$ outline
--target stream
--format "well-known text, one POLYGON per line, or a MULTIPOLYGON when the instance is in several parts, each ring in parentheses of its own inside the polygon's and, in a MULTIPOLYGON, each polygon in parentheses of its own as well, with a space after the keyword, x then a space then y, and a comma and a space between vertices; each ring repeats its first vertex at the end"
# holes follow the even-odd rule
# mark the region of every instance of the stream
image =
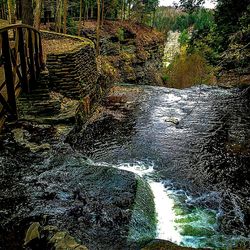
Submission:
MULTIPOLYGON (((123 226, 130 219, 126 214, 133 195, 135 183, 133 174, 144 180, 152 190, 156 215, 156 228, 151 237, 170 241, 177 244, 196 248, 229 249, 238 246, 249 247, 249 161, 250 155, 249 140, 250 130, 249 89, 225 89, 209 86, 197 86, 180 90, 160 87, 124 85, 114 87, 101 107, 85 125, 79 124, 60 143, 52 141, 52 150, 33 153, 18 147, 8 136, 4 142, 5 155, 1 153, 0 164, 2 170, 0 178, 2 190, 0 216, 1 221, 0 234, 5 235, 0 241, 0 246, 5 246, 6 239, 13 243, 13 239, 23 240, 22 227, 27 227, 31 221, 44 221, 44 215, 48 218, 46 223, 67 229, 71 234, 88 243, 89 249, 121 249, 128 236, 135 242, 140 242, 145 238, 144 231, 127 234, 123 226), (93 184, 98 188, 93 192, 93 184), (112 204, 120 204, 119 209, 112 204), (110 169, 119 171, 115 174, 110 169)), ((53 129, 49 127, 40 127, 36 136, 30 134, 34 129, 27 126, 23 136, 33 143, 48 142, 53 129)), ((12 245, 2 249, 20 249, 12 245)))
MULTIPOLYGON (((249 244, 249 220, 245 210, 249 205, 249 182, 247 178, 249 159, 249 137, 250 131, 249 90, 243 95, 240 90, 227 90, 215 87, 199 86, 181 90, 156 87, 139 87, 142 91, 134 108, 120 125, 109 121, 109 117, 105 117, 100 121, 87 127, 83 133, 78 134, 73 146, 82 152, 96 164, 110 166, 135 173, 145 179, 149 184, 154 195, 155 207, 157 214, 157 238, 171 241, 184 246, 196 247, 210 247, 218 249, 226 249, 242 244, 249 244), (101 128, 105 126, 105 131, 101 128)), ((111 105, 109 108, 118 111, 119 107, 111 105)))

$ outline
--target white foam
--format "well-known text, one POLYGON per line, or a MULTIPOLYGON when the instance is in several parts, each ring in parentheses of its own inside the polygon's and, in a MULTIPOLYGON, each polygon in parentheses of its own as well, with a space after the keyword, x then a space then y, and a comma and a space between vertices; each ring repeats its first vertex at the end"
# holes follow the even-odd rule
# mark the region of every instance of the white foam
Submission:
MULTIPOLYGON (((163 183, 154 181, 147 177, 147 180, 153 193, 154 197, 155 208, 157 216, 157 238, 170 241, 178 244, 181 242, 182 238, 174 222, 176 218, 174 211, 174 200, 170 197, 171 191, 166 190, 163 183)), ((118 168, 124 170, 132 172, 142 177, 152 174, 154 171, 153 166, 146 166, 143 164, 137 163, 139 164, 122 164, 118 166, 118 168)))
POLYGON ((154 172, 153 166, 146 166, 143 164, 138 163, 136 164, 124 164, 118 165, 118 168, 122 170, 124 170, 135 173, 136 174, 141 177, 148 175, 154 172))
POLYGON ((174 209, 174 201, 170 196, 170 191, 166 190, 163 183, 150 181, 149 184, 154 195, 155 208, 156 210, 158 222, 157 225, 157 234, 159 239, 168 240, 175 243, 179 244, 182 240, 182 238, 175 224, 176 214, 175 216, 174 209))

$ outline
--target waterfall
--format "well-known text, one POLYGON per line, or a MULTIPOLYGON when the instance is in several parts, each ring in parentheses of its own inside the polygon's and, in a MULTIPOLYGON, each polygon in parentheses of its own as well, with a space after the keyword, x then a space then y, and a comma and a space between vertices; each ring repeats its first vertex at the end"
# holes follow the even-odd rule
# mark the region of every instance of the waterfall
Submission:
POLYGON ((164 67, 168 67, 176 55, 180 52, 180 48, 179 39, 180 33, 178 32, 169 31, 168 36, 167 42, 166 42, 164 50, 163 63, 164 67))

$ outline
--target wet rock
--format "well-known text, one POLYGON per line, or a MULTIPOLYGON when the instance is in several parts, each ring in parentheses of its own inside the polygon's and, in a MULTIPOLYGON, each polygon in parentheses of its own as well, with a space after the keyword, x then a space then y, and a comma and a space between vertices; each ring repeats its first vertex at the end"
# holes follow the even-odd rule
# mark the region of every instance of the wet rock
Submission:
POLYGON ((25 241, 24 246, 25 249, 35 249, 33 250, 41 249, 45 249, 66 250, 88 250, 88 248, 87 247, 82 245, 66 232, 64 231, 60 231, 57 227, 53 226, 41 226, 39 222, 35 222, 31 224, 26 233, 25 241))
POLYGON ((50 148, 50 144, 46 143, 41 144, 39 145, 35 143, 29 142, 29 139, 31 136, 28 131, 20 128, 16 128, 18 129, 13 129, 12 131, 14 135, 14 140, 22 146, 26 147, 27 148, 32 152, 35 153, 41 151, 49 150, 50 148))
MULTIPOLYGON (((120 246, 125 246, 134 202, 135 202, 137 189, 137 181, 134 174, 109 167, 97 166, 89 165, 84 158, 77 160, 69 155, 65 157, 60 156, 58 164, 56 158, 48 163, 48 166, 44 167, 42 173, 39 166, 33 166, 31 169, 21 173, 22 179, 21 183, 25 190, 23 194, 26 198, 22 198, 25 203, 19 203, 18 198, 22 193, 13 193, 16 197, 17 203, 15 212, 13 211, 11 220, 14 225, 19 220, 24 220, 28 221, 34 218, 41 218, 37 221, 42 223, 44 215, 47 217, 46 224, 56 226, 61 229, 68 231, 71 235, 92 249, 120 249, 120 246), (77 162, 81 162, 81 165, 77 165, 77 162), (27 209, 29 206, 32 210, 27 209)), ((3 247, 10 247, 12 243, 6 240, 3 247)), ((1 216, 2 221, 2 225, 4 225, 5 216, 1 216)), ((8 236, 3 234, 4 239, 8 236)))
MULTIPOLYGON (((192 248, 179 246, 171 242, 162 240, 153 240, 142 248, 141 250, 189 250, 194 248, 192 248)), ((207 248, 201 248, 204 250, 209 249, 207 248)), ((200 250, 202 249, 200 248, 195 248, 200 250)))

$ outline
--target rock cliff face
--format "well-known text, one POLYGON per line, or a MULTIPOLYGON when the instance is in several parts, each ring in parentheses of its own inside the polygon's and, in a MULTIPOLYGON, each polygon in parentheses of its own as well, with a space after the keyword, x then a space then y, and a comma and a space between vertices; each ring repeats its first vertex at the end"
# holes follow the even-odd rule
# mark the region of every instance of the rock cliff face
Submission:
MULTIPOLYGON (((100 67, 102 75, 104 81, 110 81, 122 83, 129 83, 151 85, 162 85, 162 81, 160 71, 162 63, 164 40, 162 34, 150 28, 137 24, 129 22, 110 22, 106 21, 102 29, 101 34, 100 49, 101 47, 101 55, 99 58, 100 67)), ((82 33, 85 37, 94 40, 95 38, 95 32, 92 25, 91 27, 87 22, 82 33)))

